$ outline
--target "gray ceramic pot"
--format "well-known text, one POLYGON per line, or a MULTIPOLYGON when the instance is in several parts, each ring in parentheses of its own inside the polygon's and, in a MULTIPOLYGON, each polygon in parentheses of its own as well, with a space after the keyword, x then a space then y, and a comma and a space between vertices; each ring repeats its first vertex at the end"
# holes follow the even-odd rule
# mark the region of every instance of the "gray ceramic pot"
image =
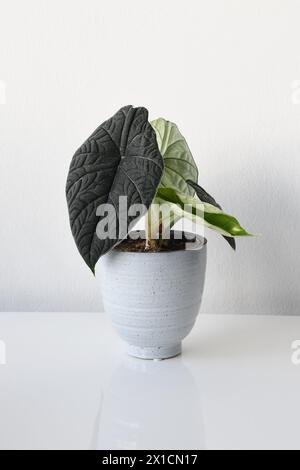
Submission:
POLYGON ((175 356, 181 353, 181 343, 191 330, 195 322, 200 306, 204 285, 206 266, 207 248, 206 239, 197 237, 197 243, 189 244, 189 249, 174 251, 154 253, 148 252, 124 252, 113 250, 102 258, 99 264, 103 299, 105 309, 119 335, 128 343, 128 354, 145 359, 163 359, 175 356))

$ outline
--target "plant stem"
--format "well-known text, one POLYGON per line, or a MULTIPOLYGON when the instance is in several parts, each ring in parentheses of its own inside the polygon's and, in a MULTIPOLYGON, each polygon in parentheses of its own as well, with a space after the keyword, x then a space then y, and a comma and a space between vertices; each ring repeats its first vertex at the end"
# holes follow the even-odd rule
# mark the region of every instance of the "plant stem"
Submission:
POLYGON ((152 238, 155 225, 155 214, 152 213, 152 206, 150 206, 145 218, 145 227, 146 237, 145 250, 151 250, 156 251, 159 249, 160 245, 160 241, 153 238, 152 238))
POLYGON ((149 250, 150 246, 151 234, 151 205, 150 208, 149 208, 145 218, 145 228, 146 240, 145 249, 148 250, 149 250))

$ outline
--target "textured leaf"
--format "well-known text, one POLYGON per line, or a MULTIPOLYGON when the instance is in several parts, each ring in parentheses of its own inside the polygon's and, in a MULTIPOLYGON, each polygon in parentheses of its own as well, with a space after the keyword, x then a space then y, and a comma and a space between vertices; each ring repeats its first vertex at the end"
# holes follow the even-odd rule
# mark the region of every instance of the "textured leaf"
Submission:
POLYGON ((195 192, 193 188, 187 184, 186 180, 198 181, 198 170, 195 162, 186 141, 175 124, 162 118, 160 118, 150 122, 155 131, 159 149, 164 160, 164 172, 161 180, 160 187, 166 187, 171 188, 183 194, 194 195, 195 192))
MULTIPOLYGON (((190 180, 187 180, 187 182, 195 191, 198 197, 202 202, 206 202, 222 210, 222 207, 216 202, 214 198, 210 195, 200 186, 196 183, 190 180)), ((236 243, 234 238, 232 237, 225 236, 223 235, 224 238, 235 251, 236 247, 236 243)))
MULTIPOLYGON (((110 119, 101 124, 96 130, 77 151, 72 160, 67 181, 66 192, 72 232, 79 251, 87 264, 93 271, 99 258, 126 237, 126 232, 120 239, 119 232, 119 221, 117 217, 117 236, 101 240, 97 237, 96 230, 98 223, 103 217, 96 216, 97 208, 102 204, 112 204, 119 214, 119 196, 128 196, 128 208, 133 204, 143 204, 148 208, 153 200, 163 172, 163 160, 158 148, 155 132, 148 121, 148 111, 144 108, 127 106, 122 108, 110 119)), ((128 224, 141 217, 130 217, 126 214, 128 224)))

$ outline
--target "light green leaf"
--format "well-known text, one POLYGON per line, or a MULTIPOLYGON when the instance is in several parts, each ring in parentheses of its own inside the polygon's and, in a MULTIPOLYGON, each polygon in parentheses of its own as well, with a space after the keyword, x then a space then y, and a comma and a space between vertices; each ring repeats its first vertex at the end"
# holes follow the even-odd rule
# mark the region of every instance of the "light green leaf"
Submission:
POLYGON ((158 118, 150 123, 155 131, 159 149, 164 161, 164 172, 159 187, 164 187, 171 188, 180 193, 192 196, 195 194, 194 188, 187 184, 186 180, 191 180, 197 183, 198 177, 198 169, 186 141, 175 124, 162 118, 158 118))
POLYGON ((178 193, 171 188, 159 188, 156 197, 171 204, 176 204, 182 211, 182 216, 190 218, 195 221, 203 223, 206 226, 216 231, 225 236, 251 236, 239 223, 237 219, 232 216, 225 213, 220 209, 211 204, 202 202, 193 197, 191 197, 178 193))

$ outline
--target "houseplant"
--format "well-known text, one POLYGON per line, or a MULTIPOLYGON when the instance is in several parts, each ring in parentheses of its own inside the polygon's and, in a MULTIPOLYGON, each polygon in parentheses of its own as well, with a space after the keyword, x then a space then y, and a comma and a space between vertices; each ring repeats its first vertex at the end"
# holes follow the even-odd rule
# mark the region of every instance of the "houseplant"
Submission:
POLYGON ((203 237, 171 230, 175 223, 185 217, 219 232, 235 250, 235 237, 249 235, 235 218, 223 212, 220 205, 198 184, 198 169, 186 142, 175 124, 160 118, 149 123, 147 109, 140 107, 127 106, 122 108, 110 119, 101 124, 77 151, 72 160, 68 177, 66 191, 72 232, 79 251, 93 273, 98 260, 105 255, 100 264, 104 305, 120 335, 127 341, 129 354, 149 359, 173 357, 181 352, 181 341, 191 330, 199 310, 204 285, 207 243, 203 237), (133 231, 138 220, 145 215, 145 231, 133 231))

